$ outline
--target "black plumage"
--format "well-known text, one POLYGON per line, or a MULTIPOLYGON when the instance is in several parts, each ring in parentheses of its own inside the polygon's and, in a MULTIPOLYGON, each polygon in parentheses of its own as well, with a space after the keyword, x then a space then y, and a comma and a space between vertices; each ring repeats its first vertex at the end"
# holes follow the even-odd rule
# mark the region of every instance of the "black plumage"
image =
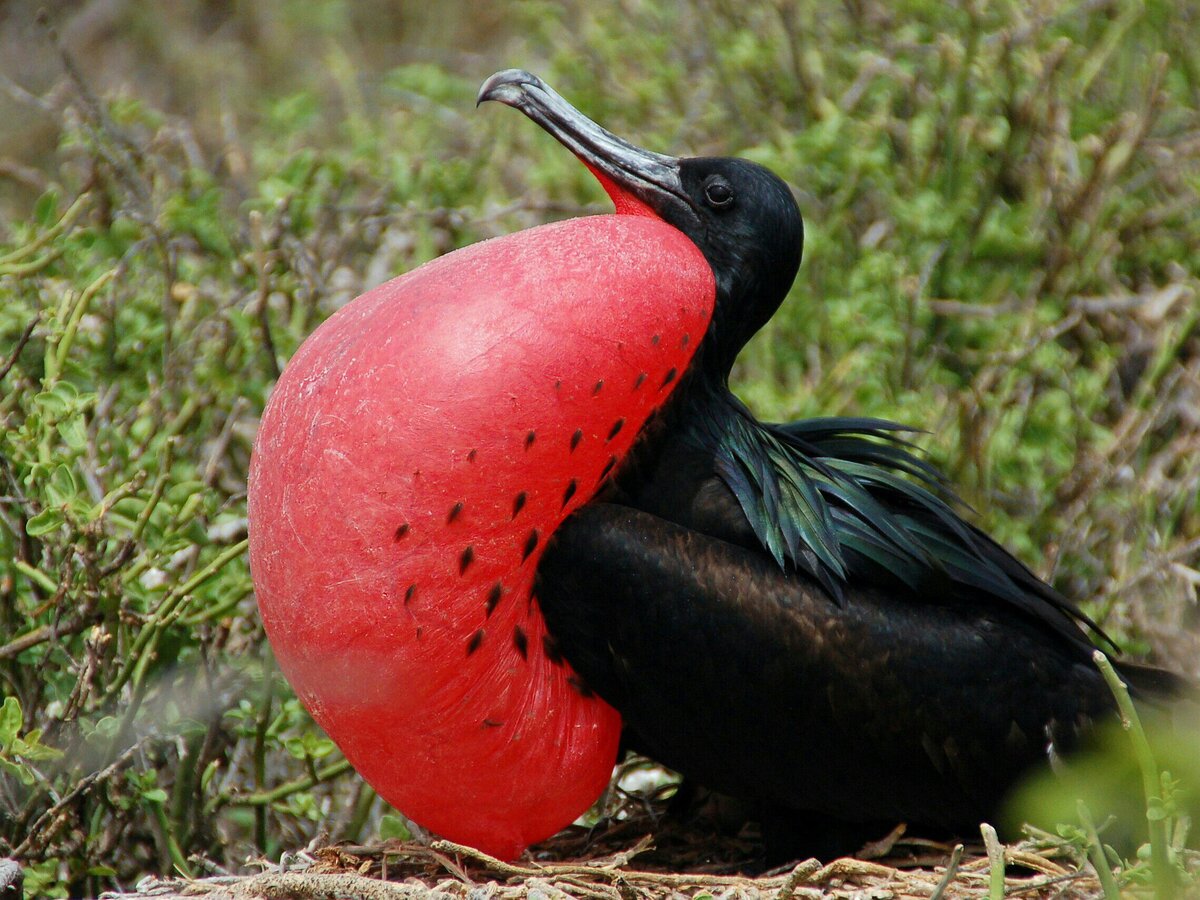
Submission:
MULTIPOLYGON (((718 290, 714 318, 680 384, 600 497, 577 512, 552 536, 539 568, 536 593, 557 647, 589 686, 621 711, 637 748, 711 788, 754 801, 767 819, 796 822, 812 816, 853 824, 889 826, 899 821, 963 835, 977 832, 1022 774, 1052 755, 1072 750, 1097 718, 1111 714, 1114 701, 1091 660, 1094 637, 1111 650, 1111 643, 1086 615, 963 517, 942 476, 905 441, 906 427, 874 419, 830 418, 782 424, 762 424, 727 388, 728 373, 740 349, 781 305, 799 268, 804 227, 792 193, 775 174, 743 159, 676 159, 643 151, 604 132, 528 73, 510 72, 491 78, 481 95, 519 107, 593 167, 692 238, 713 269, 718 290)), ((1143 697, 1178 691, 1184 683, 1167 673, 1125 665, 1122 670, 1143 697)), ((800 850, 854 850, 820 839, 800 850)), ((837 834, 820 824, 812 834, 837 834)))

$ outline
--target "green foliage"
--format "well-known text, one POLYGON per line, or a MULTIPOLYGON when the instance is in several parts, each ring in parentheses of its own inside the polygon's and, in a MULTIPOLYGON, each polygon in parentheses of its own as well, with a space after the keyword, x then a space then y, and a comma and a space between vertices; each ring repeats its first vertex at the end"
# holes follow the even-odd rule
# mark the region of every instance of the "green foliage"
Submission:
POLYGON ((401 817, 390 814, 386 814, 381 817, 379 829, 379 839, 384 840, 392 840, 405 841, 412 839, 412 833, 406 823, 401 817))
POLYGON ((1097 650, 1097 663, 1115 695, 1122 717, 1101 730, 1087 751, 1071 758, 1057 775, 1042 773, 1025 784, 1013 799, 1011 813, 1017 820, 1054 828, 1065 842, 1089 851, 1096 869, 1117 870, 1121 882, 1153 886, 1156 897, 1189 896, 1200 880, 1195 864, 1200 854, 1187 848, 1189 831, 1200 818, 1200 758, 1195 751, 1200 742, 1200 710, 1188 706, 1172 711, 1148 708, 1139 714, 1110 662, 1097 650))
MULTIPOLYGON (((1195 592, 1200 576, 1200 144, 1200 65, 1183 0, 1122 0, 1077 6, 1034 4, 639 2, 475 5, 455 22, 412 4, 289 1, 232 8, 220 29, 197 35, 208 6, 184 3, 172 17, 140 6, 119 39, 166 74, 177 109, 161 110, 157 82, 98 99, 85 83, 58 92, 58 147, 45 149, 49 184, 0 230, 0 826, 0 851, 21 856, 33 895, 79 895, 214 856, 224 865, 303 844, 320 831, 336 839, 405 832, 310 721, 273 666, 256 613, 245 555, 245 477, 255 426, 279 368, 322 318, 363 289, 460 245, 559 216, 607 208, 590 175, 547 137, 507 111, 472 106, 479 80, 504 64, 530 67, 613 131, 664 152, 742 154, 775 168, 796 187, 808 226, 805 260, 794 295, 740 360, 735 388, 760 414, 883 416, 930 430, 926 443, 991 531, 1133 645, 1195 672, 1195 592), (436 36, 454 55, 411 51, 436 36)), ((1169 760, 1180 785, 1164 797, 1189 798, 1191 771, 1169 760)))
POLYGON ((43 744, 41 740, 41 729, 33 729, 21 735, 23 721, 20 704, 16 697, 5 697, 0 710, 0 771, 15 777, 26 787, 32 787, 38 780, 38 774, 31 764, 61 759, 61 750, 43 744))

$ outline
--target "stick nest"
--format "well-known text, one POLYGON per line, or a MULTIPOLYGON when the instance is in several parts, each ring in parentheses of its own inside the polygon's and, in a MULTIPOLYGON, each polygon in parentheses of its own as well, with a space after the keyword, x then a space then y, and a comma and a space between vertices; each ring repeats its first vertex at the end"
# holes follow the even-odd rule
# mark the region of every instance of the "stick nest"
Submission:
POLYGON ((993 846, 991 860, 982 845, 961 847, 906 836, 902 826, 855 856, 824 863, 812 858, 774 870, 762 871, 761 846, 750 827, 730 835, 698 822, 673 822, 649 808, 622 820, 608 820, 590 829, 574 826, 530 850, 516 863, 503 862, 472 848, 442 840, 323 846, 284 856, 280 864, 266 864, 263 873, 245 876, 222 875, 193 880, 146 878, 132 894, 103 894, 102 899, 134 896, 167 899, 205 897, 224 900, 375 900, 418 897, 448 900, 641 900, 648 898, 854 898, 858 900, 988 897, 992 865, 1002 851, 1006 869, 1005 896, 1066 899, 1099 897, 1101 889, 1093 871, 1072 858, 1063 846, 1032 840, 1004 847, 993 846))

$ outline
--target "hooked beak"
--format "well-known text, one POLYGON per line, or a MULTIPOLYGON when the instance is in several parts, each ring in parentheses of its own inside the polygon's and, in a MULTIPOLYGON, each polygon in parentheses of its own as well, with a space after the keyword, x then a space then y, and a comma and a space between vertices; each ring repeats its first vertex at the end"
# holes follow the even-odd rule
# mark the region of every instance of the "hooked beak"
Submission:
POLYGON ((482 84, 477 99, 477 105, 494 100, 519 110, 563 144, 592 171, 613 201, 618 214, 653 215, 679 227, 688 219, 697 219, 681 182, 679 159, 640 148, 614 135, 585 116, 538 77, 524 70, 510 69, 495 73, 482 84))

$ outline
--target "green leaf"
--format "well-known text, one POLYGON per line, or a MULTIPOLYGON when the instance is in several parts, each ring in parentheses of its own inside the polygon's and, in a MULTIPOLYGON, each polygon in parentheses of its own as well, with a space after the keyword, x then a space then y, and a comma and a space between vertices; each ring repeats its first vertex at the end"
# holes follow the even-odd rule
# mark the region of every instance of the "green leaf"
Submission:
POLYGON ((289 738, 284 741, 284 745, 290 755, 297 759, 321 759, 332 753, 336 746, 328 738, 320 737, 308 731, 300 737, 289 738))
POLYGON ((51 189, 41 195, 34 206, 34 218, 40 225, 48 227, 54 224, 58 218, 59 193, 55 190, 51 189))
POLYGON ((70 502, 78 492, 78 486, 71 470, 66 464, 59 464, 55 469, 47 485, 47 494, 53 506, 60 506, 70 502))
POLYGON ((81 451, 87 447, 87 431, 82 417, 77 415, 58 422, 56 426, 58 432, 63 441, 70 450, 81 451))
POLYGON ((68 505, 67 512, 70 518, 77 522, 84 523, 89 523, 95 520, 100 514, 102 507, 100 503, 93 504, 88 496, 84 494, 77 494, 68 505))
POLYGON ((36 537, 44 535, 54 531, 61 527, 65 521, 65 516, 62 510, 56 507, 48 507, 27 521, 26 526, 26 531, 29 536, 36 537))
POLYGON ((198 480, 184 480, 173 485, 166 491, 166 500, 175 505, 181 505, 192 496, 207 490, 207 485, 198 480))
POLYGON ((23 738, 19 737, 13 741, 13 754, 29 760, 42 761, 58 759, 63 756, 63 752, 56 748, 41 743, 42 729, 32 729, 23 738))
POLYGON ((55 383, 50 392, 54 396, 63 402, 68 409, 74 406, 79 401, 80 397, 78 390, 72 382, 59 380, 55 383))
POLYGON ((200 780, 200 790, 202 795, 206 794, 214 776, 219 771, 221 763, 219 759, 214 759, 205 767, 200 780))
POLYGON ((56 419, 66 414, 69 409, 69 404, 57 393, 50 391, 43 391, 34 396, 34 403, 47 418, 56 419))
POLYGON ((167 802, 168 798, 166 791, 160 788, 153 788, 142 792, 142 799, 148 803, 157 804, 163 804, 167 802))
POLYGON ((66 886, 60 882, 59 877, 62 859, 55 857, 31 864, 27 859, 24 863, 25 879, 24 883, 25 893, 28 897, 50 898, 65 898, 69 896, 66 886))
POLYGON ((24 785, 28 787, 33 785, 36 780, 32 772, 27 767, 0 757, 0 772, 5 772, 16 778, 24 785))
POLYGON ((381 840, 392 840, 407 841, 412 839, 412 834, 406 822, 402 817, 392 814, 385 814, 380 817, 379 836, 381 840))
POLYGON ((3 704, 0 708, 0 749, 7 750, 20 731, 22 723, 22 713, 19 701, 16 697, 6 696, 3 704))

